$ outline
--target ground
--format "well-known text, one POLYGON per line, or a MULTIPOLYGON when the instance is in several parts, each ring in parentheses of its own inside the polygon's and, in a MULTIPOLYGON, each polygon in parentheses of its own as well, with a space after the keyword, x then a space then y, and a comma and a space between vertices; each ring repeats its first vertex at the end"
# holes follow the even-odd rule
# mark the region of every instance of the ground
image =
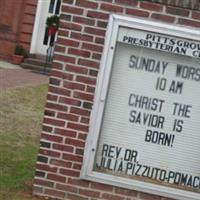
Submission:
POLYGON ((32 179, 34 175, 34 168, 36 161, 37 154, 39 146, 39 137, 40 137, 42 121, 47 90, 48 76, 32 72, 28 70, 21 69, 17 66, 13 66, 7 65, 7 68, 4 63, 0 62, 0 153, 0 171, 1 175, 0 184, 0 199, 5 200, 39 200, 42 198, 34 197, 32 195, 32 179))

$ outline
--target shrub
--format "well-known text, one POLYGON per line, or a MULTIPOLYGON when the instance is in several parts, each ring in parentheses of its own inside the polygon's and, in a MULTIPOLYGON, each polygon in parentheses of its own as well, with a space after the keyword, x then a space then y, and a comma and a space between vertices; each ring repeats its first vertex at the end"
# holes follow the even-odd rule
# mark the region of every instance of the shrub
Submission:
POLYGON ((26 57, 27 57, 27 52, 25 48, 21 45, 16 45, 14 52, 15 55, 20 55, 26 57))

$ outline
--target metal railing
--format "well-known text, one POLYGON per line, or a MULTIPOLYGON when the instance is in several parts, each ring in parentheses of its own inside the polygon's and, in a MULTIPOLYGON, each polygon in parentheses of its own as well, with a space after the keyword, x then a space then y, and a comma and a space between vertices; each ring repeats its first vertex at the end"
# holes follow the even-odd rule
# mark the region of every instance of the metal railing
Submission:
POLYGON ((47 47, 46 56, 46 60, 44 68, 44 71, 46 74, 47 70, 47 69, 49 66, 50 68, 53 60, 54 46, 54 44, 50 44, 48 48, 47 47))

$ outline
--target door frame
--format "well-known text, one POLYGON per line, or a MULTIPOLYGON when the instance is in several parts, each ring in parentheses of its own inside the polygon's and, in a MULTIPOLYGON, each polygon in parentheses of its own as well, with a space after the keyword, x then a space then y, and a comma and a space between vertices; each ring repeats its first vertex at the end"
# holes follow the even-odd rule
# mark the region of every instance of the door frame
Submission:
POLYGON ((37 39, 40 27, 39 26, 40 19, 42 12, 42 1, 38 1, 37 6, 36 12, 34 25, 32 37, 30 49, 30 54, 36 54, 36 51, 37 39))

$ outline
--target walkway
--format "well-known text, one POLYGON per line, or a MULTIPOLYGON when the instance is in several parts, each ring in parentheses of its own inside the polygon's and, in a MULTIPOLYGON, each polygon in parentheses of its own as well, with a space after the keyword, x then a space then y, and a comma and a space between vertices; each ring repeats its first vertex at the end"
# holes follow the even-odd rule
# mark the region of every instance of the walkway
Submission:
POLYGON ((48 81, 49 77, 46 75, 40 73, 34 72, 30 70, 20 68, 18 65, 13 65, 9 63, 1 61, 0 62, 0 91, 10 89, 24 87, 40 85, 41 84, 48 83, 48 81))

